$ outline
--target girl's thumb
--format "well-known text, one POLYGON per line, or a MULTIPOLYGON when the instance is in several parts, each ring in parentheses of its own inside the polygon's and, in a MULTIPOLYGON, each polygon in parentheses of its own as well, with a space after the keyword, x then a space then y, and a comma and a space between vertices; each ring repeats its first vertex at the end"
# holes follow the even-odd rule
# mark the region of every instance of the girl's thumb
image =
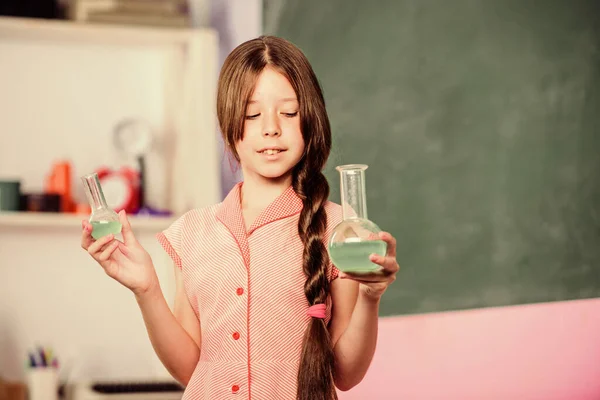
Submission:
POLYGON ((129 222, 127 218, 125 210, 121 210, 119 213, 119 217, 122 227, 122 235, 125 243, 133 243, 137 240, 136 239, 134 235, 129 222))

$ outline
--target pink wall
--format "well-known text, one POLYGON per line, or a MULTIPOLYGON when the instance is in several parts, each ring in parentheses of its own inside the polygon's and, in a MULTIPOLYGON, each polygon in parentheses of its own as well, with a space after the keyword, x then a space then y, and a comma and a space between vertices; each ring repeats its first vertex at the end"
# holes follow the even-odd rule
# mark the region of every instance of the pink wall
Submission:
POLYGON ((408 316, 380 319, 378 348, 370 370, 363 382, 349 392, 340 393, 340 400, 369 400, 373 399, 432 400, 596 400, 600 399, 600 299, 583 300, 408 316))

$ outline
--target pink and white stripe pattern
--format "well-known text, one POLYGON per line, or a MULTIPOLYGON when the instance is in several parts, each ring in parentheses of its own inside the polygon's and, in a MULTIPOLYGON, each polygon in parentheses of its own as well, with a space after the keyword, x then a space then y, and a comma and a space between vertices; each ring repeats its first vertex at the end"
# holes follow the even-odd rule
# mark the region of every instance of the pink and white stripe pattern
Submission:
MULTIPOLYGON (((291 400, 296 398, 297 375, 303 335, 310 318, 307 314, 308 305, 303 288, 305 278, 302 266, 303 245, 297 232, 298 220, 303 203, 291 186, 263 211, 250 228, 246 230, 243 222, 240 199, 241 183, 235 186, 223 202, 210 207, 189 211, 158 236, 159 241, 183 273, 185 290, 192 306, 200 320, 202 332, 202 346, 200 359, 182 399, 230 399, 291 400)), ((326 205, 328 224, 327 240, 333 228, 342 220, 341 207, 329 201, 326 205)), ((330 263, 329 278, 334 279, 339 272, 330 263)), ((330 318, 331 304, 327 308, 326 323, 330 318)))

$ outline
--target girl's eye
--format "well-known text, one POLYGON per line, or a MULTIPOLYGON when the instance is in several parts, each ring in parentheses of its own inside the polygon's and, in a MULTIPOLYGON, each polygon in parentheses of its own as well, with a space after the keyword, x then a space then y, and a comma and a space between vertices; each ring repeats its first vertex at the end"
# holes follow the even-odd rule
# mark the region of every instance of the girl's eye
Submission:
POLYGON ((260 112, 259 114, 249 115, 246 116, 246 119, 256 119, 259 115, 260 117, 260 112))
POLYGON ((294 117, 298 115, 298 112, 297 111, 293 113, 283 113, 286 117, 290 117, 290 118, 294 117))

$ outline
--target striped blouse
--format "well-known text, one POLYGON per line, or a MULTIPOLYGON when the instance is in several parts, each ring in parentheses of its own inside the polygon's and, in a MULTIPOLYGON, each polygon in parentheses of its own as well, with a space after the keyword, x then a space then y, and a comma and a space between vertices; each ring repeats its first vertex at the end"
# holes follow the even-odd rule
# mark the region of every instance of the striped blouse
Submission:
MULTIPOLYGON (((186 293, 192 307, 200 321, 202 336, 200 359, 183 395, 183 399, 222 399, 291 400, 296 398, 297 376, 303 336, 310 318, 307 314, 308 305, 303 288, 305 280, 302 264, 303 245, 297 231, 299 215, 302 209, 302 202, 291 186, 268 206, 246 231, 242 215, 240 196, 242 183, 238 183, 222 202, 210 207, 189 211, 178 219, 166 230, 158 234, 158 240, 182 272, 186 293)), ((325 206, 328 220, 325 241, 335 226, 342 221, 341 206, 328 201, 325 206)), ((339 271, 331 263, 327 272, 330 280, 336 278, 339 271)), ((331 317, 329 303, 326 321, 331 317)))

